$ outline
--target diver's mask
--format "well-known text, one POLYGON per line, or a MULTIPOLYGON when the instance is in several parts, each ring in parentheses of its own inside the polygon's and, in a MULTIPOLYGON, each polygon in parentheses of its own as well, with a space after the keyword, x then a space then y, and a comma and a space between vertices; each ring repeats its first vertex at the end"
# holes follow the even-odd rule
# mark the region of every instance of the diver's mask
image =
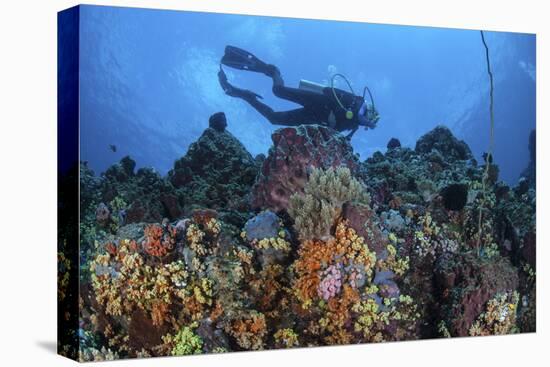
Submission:
POLYGON ((366 129, 371 128, 369 129, 374 129, 380 117, 377 111, 372 104, 370 105, 364 100, 358 112, 358 120, 360 126, 365 126, 366 129))

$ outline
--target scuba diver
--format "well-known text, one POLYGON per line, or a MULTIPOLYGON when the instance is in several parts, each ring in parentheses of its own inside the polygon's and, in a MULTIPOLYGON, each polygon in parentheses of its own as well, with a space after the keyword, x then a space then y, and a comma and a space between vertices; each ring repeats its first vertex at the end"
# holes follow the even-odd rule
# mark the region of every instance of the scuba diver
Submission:
POLYGON ((280 71, 276 66, 265 63, 249 52, 233 46, 226 46, 224 56, 222 57, 218 77, 221 86, 227 95, 243 99, 247 102, 274 125, 295 126, 302 124, 322 124, 341 132, 351 130, 346 137, 349 141, 360 126, 374 129, 379 118, 369 89, 365 87, 362 96, 355 96, 348 80, 342 74, 335 74, 331 80, 331 86, 326 86, 301 79, 299 89, 285 86, 280 71), (303 107, 293 110, 276 112, 272 108, 260 101, 263 97, 249 90, 237 88, 229 83, 221 64, 237 69, 262 73, 272 78, 273 82, 272 90, 275 96, 297 103, 303 107), (336 77, 341 77, 346 81, 351 93, 334 87, 334 81, 336 77), (370 106, 365 99, 366 90, 370 95, 370 106))

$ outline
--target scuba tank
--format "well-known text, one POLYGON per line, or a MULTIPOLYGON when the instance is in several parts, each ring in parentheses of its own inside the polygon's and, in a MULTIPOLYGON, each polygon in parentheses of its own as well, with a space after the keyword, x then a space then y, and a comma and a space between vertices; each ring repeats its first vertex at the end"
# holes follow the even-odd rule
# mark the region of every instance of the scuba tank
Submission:
POLYGON ((323 94, 323 90, 326 86, 325 85, 310 81, 303 79, 301 79, 299 83, 299 87, 297 88, 304 90, 312 92, 318 94, 323 94))

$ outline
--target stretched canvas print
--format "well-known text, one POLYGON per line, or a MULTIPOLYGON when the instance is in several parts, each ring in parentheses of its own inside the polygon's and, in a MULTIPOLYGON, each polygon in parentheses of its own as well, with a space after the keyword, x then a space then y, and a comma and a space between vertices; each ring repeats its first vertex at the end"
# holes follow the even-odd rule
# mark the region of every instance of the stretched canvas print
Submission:
POLYGON ((535 35, 529 34, 131 8, 80 6, 59 12, 58 107, 59 122, 58 349, 62 355, 81 361, 229 352, 534 332, 536 328, 536 242, 535 35))

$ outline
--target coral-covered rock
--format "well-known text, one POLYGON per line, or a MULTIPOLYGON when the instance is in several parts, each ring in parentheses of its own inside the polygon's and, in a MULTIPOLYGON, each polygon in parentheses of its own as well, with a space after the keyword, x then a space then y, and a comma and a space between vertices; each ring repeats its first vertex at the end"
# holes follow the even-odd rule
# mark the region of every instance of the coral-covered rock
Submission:
POLYGON ((429 153, 436 150, 444 156, 459 160, 466 160, 472 158, 472 154, 467 144, 463 141, 457 139, 447 127, 443 126, 439 126, 434 129, 420 138, 416 144, 415 150, 419 153, 429 153))
POLYGON ((220 132, 223 132, 227 126, 226 116, 223 112, 219 112, 214 114, 209 118, 209 127, 214 129, 220 132))
POLYGON ((128 156, 124 156, 120 162, 113 165, 107 169, 104 175, 108 178, 116 181, 123 182, 127 180, 134 175, 134 171, 136 164, 136 162, 128 156))
POLYGON ((327 127, 316 125, 301 125, 296 127, 290 127, 277 130, 272 135, 273 144, 266 159, 263 163, 261 170, 252 191, 252 206, 256 208, 269 209, 276 212, 288 209, 289 197, 293 194, 302 191, 306 183, 308 175, 308 170, 312 167, 327 169, 331 167, 346 166, 355 174, 358 170, 358 161, 349 142, 337 132, 327 127))
POLYGON ((108 168, 106 172, 102 174, 99 187, 100 195, 100 200, 108 205, 116 225, 146 221, 150 222, 159 221, 164 217, 175 219, 180 216, 179 202, 174 193, 174 187, 153 168, 140 168, 134 174, 135 163, 130 157, 124 157, 121 161, 108 168))
POLYGON ((182 211, 179 205, 176 195, 167 193, 165 193, 160 196, 160 200, 168 214, 170 218, 177 218, 181 216, 182 215, 182 211))
POLYGON ((378 258, 385 251, 387 243, 386 239, 382 234, 377 223, 377 217, 373 210, 367 205, 353 202, 349 202, 344 204, 342 213, 342 217, 347 221, 348 225, 356 231, 358 235, 364 238, 370 249, 374 251, 378 258))
POLYGON ((202 225, 205 225, 213 219, 217 219, 219 217, 219 213, 216 211, 212 209, 195 209, 192 213, 192 217, 195 222, 202 225))
POLYGON ((277 238, 280 226, 280 218, 274 213, 268 210, 269 211, 264 211, 247 221, 244 228, 245 233, 248 241, 253 241, 254 239, 261 240, 267 238, 277 238))
POLYGON ((391 138, 388 142, 387 145, 387 149, 389 150, 399 148, 401 147, 401 143, 399 139, 395 138, 391 138))
POLYGON ((136 350, 141 350, 142 348, 149 349, 162 343, 162 336, 168 333, 170 329, 167 325, 158 326, 154 325, 152 320, 148 317, 144 311, 140 309, 136 309, 132 314, 128 326, 129 346, 136 350))
POLYGON ((151 222, 160 222, 164 216, 157 210, 156 206, 149 206, 142 200, 137 199, 129 206, 126 212, 126 223, 151 222))
POLYGON ((96 219, 97 223, 101 226, 106 226, 109 221, 110 217, 110 211, 108 207, 103 203, 101 203, 97 206, 96 211, 96 219))
POLYGON ((364 176, 374 204, 385 210, 389 208, 396 209, 399 203, 421 205, 428 205, 442 196, 447 209, 456 210, 463 208, 467 199, 475 197, 476 192, 469 189, 470 184, 475 181, 480 182, 483 172, 483 167, 478 167, 472 156, 470 149, 465 143, 455 138, 446 127, 437 127, 418 140, 415 151, 408 148, 390 149, 384 154, 376 152, 364 162, 364 168, 366 172, 364 176))
POLYGON ((229 350, 229 342, 226 334, 221 330, 217 329, 212 321, 208 318, 200 322, 200 325, 197 329, 197 334, 202 340, 205 346, 205 350, 212 350, 212 351, 221 349, 224 350, 229 350))
POLYGON ((536 246, 536 198, 534 189, 528 189, 527 192, 520 194, 517 189, 508 192, 510 193, 498 202, 495 212, 496 216, 496 228, 499 242, 501 245, 501 251, 506 254, 511 256, 512 261, 516 264, 525 262, 535 269, 536 264, 536 258, 535 254, 536 246))
POLYGON ((522 172, 521 176, 527 180, 529 187, 536 187, 536 130, 532 130, 529 137, 529 144, 528 144, 530 160, 528 165, 524 171, 522 172))
POLYGON ((462 253, 458 254, 449 254, 439 259, 435 270, 435 280, 440 293, 441 311, 441 319, 445 321, 447 327, 452 336, 468 336, 470 327, 483 311, 486 303, 500 293, 510 293, 518 288, 519 281, 517 271, 507 259, 497 256, 489 259, 476 256, 471 253, 462 253))
POLYGON ((525 261, 530 266, 534 269, 536 269, 536 234, 533 230, 532 232, 527 232, 524 236, 522 240, 522 244, 520 252, 521 256, 521 259, 525 261))
POLYGON ((186 208, 190 208, 194 206, 216 209, 222 208, 229 209, 241 209, 247 206, 244 198, 249 192, 257 173, 256 161, 240 142, 228 131, 222 131, 212 128, 207 128, 196 142, 191 144, 186 155, 174 163, 174 167, 168 174, 170 181, 177 190, 178 196, 183 201, 186 208))
POLYGON ((391 209, 386 212, 382 212, 380 216, 381 222, 382 220, 383 227, 390 231, 399 233, 406 228, 406 221, 400 213, 396 210, 391 209))

